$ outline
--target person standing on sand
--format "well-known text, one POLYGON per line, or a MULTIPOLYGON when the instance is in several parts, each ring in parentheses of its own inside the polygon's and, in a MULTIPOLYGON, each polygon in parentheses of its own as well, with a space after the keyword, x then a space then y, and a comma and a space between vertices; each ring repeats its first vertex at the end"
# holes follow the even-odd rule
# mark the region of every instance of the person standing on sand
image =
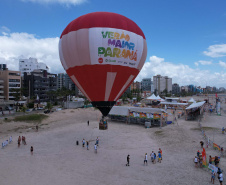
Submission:
POLYGON ((144 162, 144 166, 145 164, 145 162, 147 166, 147 153, 145 153, 144 162))
POLYGON ((88 119, 87 124, 89 127, 89 121, 88 119))
POLYGON ((87 150, 89 150, 89 141, 86 141, 87 150))
POLYGON ((215 176, 215 174, 214 170, 212 170, 211 175, 211 181, 214 185, 215 176))
POLYGON ((31 155, 33 155, 33 147, 32 145, 30 149, 31 155))
POLYGON ((220 184, 221 185, 222 185, 223 181, 223 174, 221 172, 218 176, 218 177, 220 184))
POLYGON ((85 145, 85 141, 83 137, 82 144, 83 148, 85 145))
POLYGON ((162 159, 162 151, 160 147, 159 150, 160 154, 161 152, 161 161, 162 159))
POLYGON ((201 148, 203 148, 204 142, 202 141, 200 141, 201 148))
POLYGON ((152 151, 151 155, 150 153, 152 163, 154 163, 154 152, 152 151))
POLYGON ((198 167, 198 158, 195 156, 194 160, 195 166, 196 167, 198 167))
POLYGON ((21 137, 19 135, 18 140, 18 147, 20 147, 21 137))
POLYGON ((130 155, 127 155, 127 162, 126 166, 130 166, 130 155))
POLYGON ((156 161, 156 153, 154 153, 154 160, 153 162, 155 165, 156 161))
POLYGON ((97 145, 95 143, 94 148, 96 154, 97 152, 97 145))
POLYGON ((212 158, 210 154, 209 159, 209 164, 212 164, 212 158))

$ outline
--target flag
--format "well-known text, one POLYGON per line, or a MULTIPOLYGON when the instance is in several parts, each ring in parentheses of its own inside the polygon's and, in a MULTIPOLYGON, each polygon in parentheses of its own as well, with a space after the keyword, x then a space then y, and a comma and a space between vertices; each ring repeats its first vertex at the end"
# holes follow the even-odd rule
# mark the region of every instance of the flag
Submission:
POLYGON ((206 167, 207 167, 206 156, 206 152, 204 147, 202 153, 203 162, 203 166, 206 167))

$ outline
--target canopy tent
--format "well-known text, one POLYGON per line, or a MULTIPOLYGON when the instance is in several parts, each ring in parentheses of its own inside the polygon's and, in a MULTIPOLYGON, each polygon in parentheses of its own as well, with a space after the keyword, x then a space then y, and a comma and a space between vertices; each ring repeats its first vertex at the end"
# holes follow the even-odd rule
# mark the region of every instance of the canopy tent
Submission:
POLYGON ((146 99, 151 100, 157 100, 157 96, 156 98, 155 94, 152 94, 151 96, 146 99))
POLYGON ((196 103, 196 101, 192 98, 189 100, 187 101, 191 103, 192 101, 192 103, 196 103))
POLYGON ((158 94, 157 99, 159 101, 164 101, 166 100, 162 99, 158 94))
POLYGON ((205 101, 201 101, 203 102, 193 103, 189 106, 186 108, 186 110, 196 108, 203 106, 206 102, 205 101))
POLYGON ((128 116, 129 112, 129 111, 133 111, 147 113, 158 113, 165 112, 165 110, 164 109, 154 108, 147 108, 133 107, 117 106, 113 106, 110 112, 109 111, 109 115, 113 115, 128 116))
POLYGON ((184 110, 186 110, 185 113, 186 114, 185 117, 186 120, 194 120, 198 118, 203 112, 203 105, 207 102, 203 101, 201 101, 203 102, 193 103, 184 110))

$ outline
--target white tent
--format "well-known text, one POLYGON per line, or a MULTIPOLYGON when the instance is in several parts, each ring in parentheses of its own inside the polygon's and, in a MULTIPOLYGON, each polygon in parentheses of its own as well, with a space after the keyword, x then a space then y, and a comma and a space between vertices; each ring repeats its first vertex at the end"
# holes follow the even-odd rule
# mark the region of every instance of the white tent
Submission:
POLYGON ((156 100, 162 101, 166 101, 163 99, 158 95, 156 98, 158 99, 156 100))
POLYGON ((203 106, 205 103, 205 101, 201 101, 203 102, 193 103, 189 106, 186 108, 186 110, 189 109, 197 108, 203 106))
POLYGON ((189 101, 188 99, 188 102, 196 103, 196 102, 192 97, 189 101))
POLYGON ((156 98, 155 94, 152 94, 151 96, 146 99, 151 100, 157 100, 157 96, 156 98))

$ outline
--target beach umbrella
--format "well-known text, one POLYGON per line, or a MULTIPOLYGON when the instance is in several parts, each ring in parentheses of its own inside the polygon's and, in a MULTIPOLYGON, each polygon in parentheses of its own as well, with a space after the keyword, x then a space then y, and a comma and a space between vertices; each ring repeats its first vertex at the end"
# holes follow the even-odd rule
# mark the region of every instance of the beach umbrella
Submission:
POLYGON ((122 15, 108 12, 94 12, 81 16, 69 23, 60 36, 59 47, 59 53, 61 62, 67 73, 76 85, 81 91, 91 102, 93 106, 98 108, 102 112, 103 116, 107 116, 112 107, 124 92, 134 80, 140 71, 146 59, 147 51, 147 46, 145 37, 142 31, 135 22, 122 15))

